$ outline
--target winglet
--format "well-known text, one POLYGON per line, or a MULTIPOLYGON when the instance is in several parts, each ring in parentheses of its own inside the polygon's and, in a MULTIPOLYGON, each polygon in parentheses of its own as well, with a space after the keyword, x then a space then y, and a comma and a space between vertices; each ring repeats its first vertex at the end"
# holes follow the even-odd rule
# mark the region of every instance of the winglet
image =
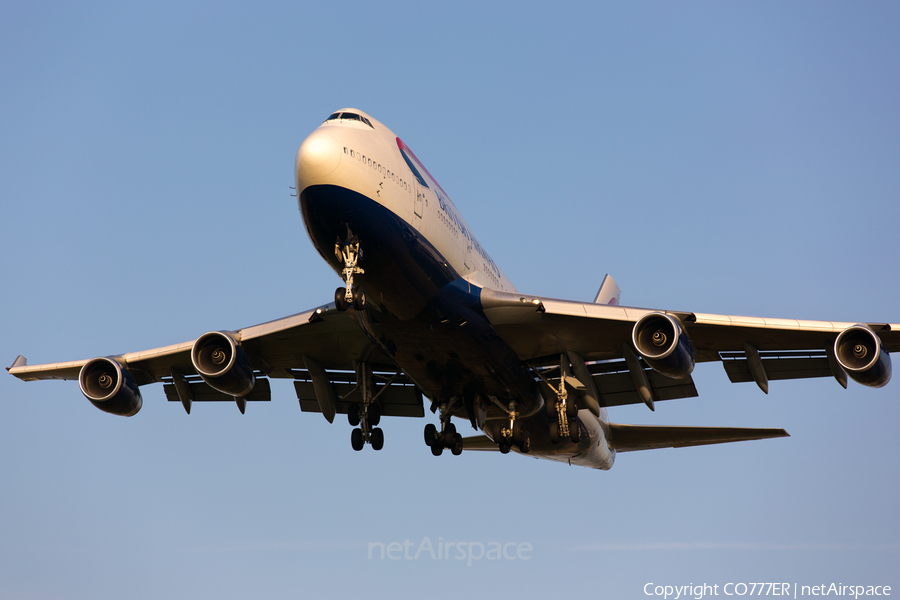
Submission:
POLYGON ((19 355, 11 366, 6 368, 8 372, 15 368, 27 366, 27 360, 23 355, 19 355))
POLYGON ((618 305, 620 300, 621 292, 617 284, 609 274, 606 274, 596 295, 594 301, 595 304, 618 305))

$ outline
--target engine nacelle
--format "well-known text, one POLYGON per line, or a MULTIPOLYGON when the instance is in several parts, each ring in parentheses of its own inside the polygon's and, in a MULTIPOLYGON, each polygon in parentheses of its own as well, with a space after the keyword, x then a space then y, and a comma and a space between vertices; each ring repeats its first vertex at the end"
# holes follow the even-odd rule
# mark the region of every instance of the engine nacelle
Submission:
POLYGON ((238 397, 245 396, 254 388, 255 378, 247 356, 243 350, 231 336, 222 332, 209 332, 198 338, 192 347, 191 358, 194 367, 206 383, 215 389, 223 393, 238 397))
POLYGON ((879 336, 869 326, 858 324, 847 328, 837 337, 834 348, 835 356, 838 362, 851 378, 863 385, 871 387, 882 387, 888 383, 892 373, 890 356, 883 350, 879 336))
POLYGON ((79 384, 82 392, 94 406, 105 412, 122 416, 133 416, 142 408, 142 397, 138 386, 129 372, 118 361, 108 358, 95 358, 84 365, 79 374, 79 384))
POLYGON ((693 351, 691 343, 680 321, 673 316, 660 312, 653 312, 646 315, 636 322, 631 339, 636 349, 651 368, 664 375, 674 378, 684 378, 690 375, 694 367, 693 351))

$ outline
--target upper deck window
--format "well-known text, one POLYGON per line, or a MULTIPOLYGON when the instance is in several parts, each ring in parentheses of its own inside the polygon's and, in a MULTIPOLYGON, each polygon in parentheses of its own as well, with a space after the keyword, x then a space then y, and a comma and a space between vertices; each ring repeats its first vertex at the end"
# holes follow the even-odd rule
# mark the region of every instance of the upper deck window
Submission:
POLYGON ((369 120, 361 115, 354 113, 347 112, 339 113, 337 112, 332 114, 327 118, 325 122, 336 120, 353 120, 358 121, 364 123, 374 130, 374 127, 369 120))

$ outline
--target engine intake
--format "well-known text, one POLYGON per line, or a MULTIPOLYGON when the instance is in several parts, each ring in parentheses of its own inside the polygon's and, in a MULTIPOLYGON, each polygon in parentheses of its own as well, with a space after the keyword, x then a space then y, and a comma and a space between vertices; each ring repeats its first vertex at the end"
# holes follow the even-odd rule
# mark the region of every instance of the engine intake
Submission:
POLYGON ((653 312, 646 315, 637 321, 633 329, 632 340, 636 349, 651 368, 664 375, 678 379, 688 377, 692 372, 694 365, 692 346, 688 336, 679 320, 673 316, 660 312, 653 312))
POLYGON ((142 397, 138 386, 129 372, 118 361, 108 358, 95 358, 84 365, 79 374, 79 384, 82 392, 94 406, 105 412, 122 416, 133 416, 142 408, 142 397))
POLYGON ((882 387, 888 383, 892 373, 890 356, 886 353, 882 347, 880 339, 872 329, 862 323, 847 328, 837 337, 834 348, 837 361, 850 377, 859 383, 871 387, 882 387))
POLYGON ((215 389, 223 393, 238 397, 245 396, 253 389, 255 382, 255 377, 246 354, 232 336, 222 332, 209 332, 198 338, 192 347, 191 358, 194 367, 206 383, 215 389))

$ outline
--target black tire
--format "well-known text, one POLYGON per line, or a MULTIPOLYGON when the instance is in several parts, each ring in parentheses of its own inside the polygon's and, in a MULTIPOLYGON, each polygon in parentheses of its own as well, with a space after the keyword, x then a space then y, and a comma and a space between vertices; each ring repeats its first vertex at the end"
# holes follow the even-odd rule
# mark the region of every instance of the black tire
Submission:
POLYGON ((558 422, 555 421, 550 424, 549 432, 551 443, 559 443, 559 427, 558 422))
POLYGON ((451 437, 457 433, 457 430, 455 426, 452 422, 448 422, 448 423, 444 429, 444 432, 445 436, 451 436, 451 437))
POLYGON ((345 298, 346 288, 342 287, 338 287, 335 292, 335 301, 336 309, 341 312, 346 311, 348 307, 345 298))
POLYGON ((424 437, 426 445, 430 447, 434 445, 435 438, 437 432, 436 427, 433 423, 429 423, 425 425, 424 433, 424 437))
POLYGON ((361 451, 364 445, 361 428, 354 428, 351 434, 351 444, 352 448, 356 451, 361 451))
POLYGON ((454 441, 451 447, 451 451, 453 455, 457 456, 462 454, 463 448, 463 440, 461 435, 457 433, 458 434, 454 434, 454 441))
POLYGON ((382 449, 384 444, 384 437, 383 430, 376 427, 371 431, 370 440, 371 445, 374 451, 378 451, 382 449))
POLYGON ((504 441, 503 441, 498 444, 499 448, 499 451, 503 454, 508 454, 510 451, 510 446, 504 441))
POLYGON ((581 426, 579 421, 574 419, 569 421, 570 438, 573 443, 579 443, 581 439, 581 426))
POLYGON ((566 410, 567 415, 569 418, 573 418, 577 416, 578 410, 577 403, 574 398, 567 399, 566 410))
POLYGON ((531 444, 530 435, 528 431, 523 432, 522 440, 519 444, 519 449, 523 454, 527 454, 531 448, 531 444))
POLYGON ((513 428, 512 443, 518 444, 522 441, 523 437, 524 431, 523 425, 518 420, 513 424, 513 428))
POLYGON ((556 405, 555 406, 556 399, 545 400, 545 407, 546 413, 550 418, 555 418, 557 414, 556 405))
POLYGON ((352 302, 353 308, 357 311, 363 311, 365 307, 366 303, 366 295, 364 289, 360 287, 356 287, 352 289, 352 302))
POLYGON ((439 456, 443 453, 444 448, 443 444, 439 443, 435 443, 431 445, 431 450, 433 455, 435 456, 439 456))
POLYGON ((348 412, 348 420, 350 425, 354 427, 358 426, 360 422, 359 413, 360 406, 354 403, 349 406, 348 412))
POLYGON ((367 414, 368 422, 370 426, 377 426, 380 422, 381 412, 379 404, 370 404, 367 410, 367 414))

